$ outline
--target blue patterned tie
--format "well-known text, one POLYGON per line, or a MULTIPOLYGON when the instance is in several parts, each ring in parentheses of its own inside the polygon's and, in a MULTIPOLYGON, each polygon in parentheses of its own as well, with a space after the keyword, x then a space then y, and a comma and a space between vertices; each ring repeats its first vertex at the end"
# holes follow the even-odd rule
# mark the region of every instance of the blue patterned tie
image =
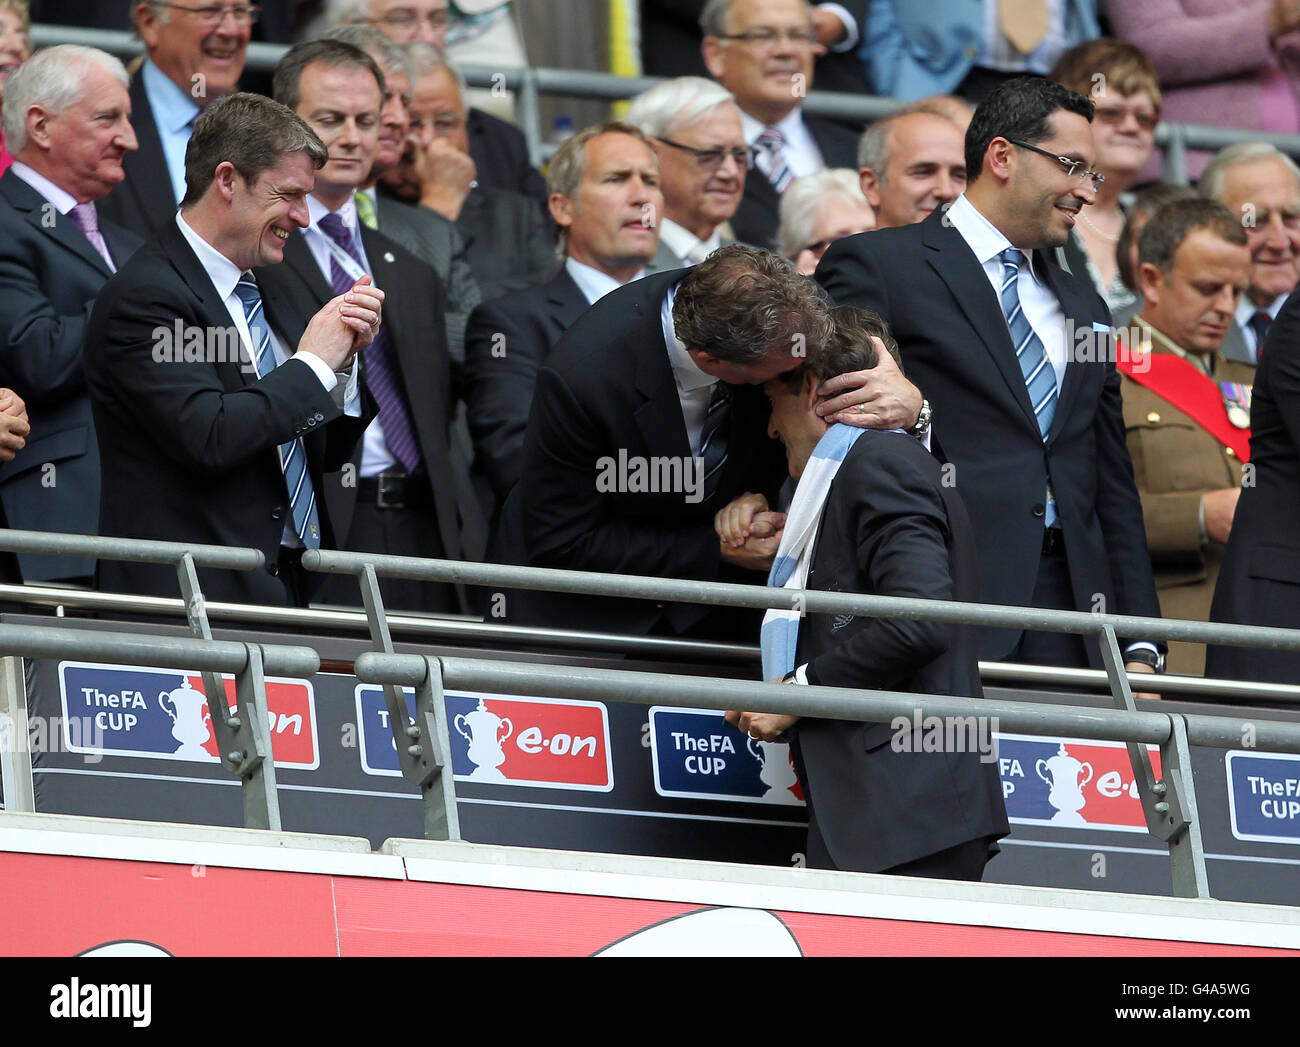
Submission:
MULTIPOLYGON (((1003 267, 1003 281, 1001 291, 1001 303, 1042 438, 1046 440, 1054 416, 1057 400, 1056 373, 1047 358, 1043 344, 1023 312, 1017 288, 1021 252, 1012 246, 999 254, 1003 267)), ((1049 527, 1056 525, 1057 516, 1049 479, 1045 525, 1049 527)))
POLYGON ((727 456, 727 425, 730 415, 731 387, 721 380, 715 382, 701 432, 700 450, 698 457, 702 460, 704 499, 709 500, 716 491, 727 456))
MULTIPOLYGON (((382 325, 371 345, 362 351, 366 384, 379 406, 379 417, 385 443, 392 454, 408 472, 414 472, 420 462, 420 452, 400 384, 390 342, 382 325)), ((360 255, 352 235, 345 227, 341 217, 336 213, 323 216, 319 222, 320 229, 360 265, 360 255)), ((355 280, 343 270, 335 258, 331 257, 331 285, 335 295, 343 294, 350 290, 355 280)))
POLYGON ((770 127, 763 129, 755 143, 768 154, 769 160, 768 179, 779 194, 783 194, 794 179, 793 172, 786 162, 783 149, 785 142, 783 135, 779 130, 770 127))
MULTIPOLYGON (((301 439, 295 438, 279 446, 279 458, 289 497, 294 530, 308 549, 320 548, 320 528, 314 489, 308 472, 305 452, 301 439)), ((260 292, 252 275, 246 273, 237 283, 235 291, 243 306, 251 337, 258 377, 265 378, 276 366, 269 330, 265 321, 260 292)))

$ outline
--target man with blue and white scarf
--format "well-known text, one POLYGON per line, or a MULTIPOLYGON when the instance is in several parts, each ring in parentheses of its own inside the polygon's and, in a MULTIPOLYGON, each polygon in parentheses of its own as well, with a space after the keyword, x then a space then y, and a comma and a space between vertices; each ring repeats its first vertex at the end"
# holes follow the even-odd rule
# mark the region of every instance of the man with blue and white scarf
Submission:
MULTIPOLYGON (((943 482, 942 465, 911 435, 828 424, 816 413, 819 383, 829 377, 875 365, 877 351, 898 352, 882 320, 859 309, 841 308, 833 311, 837 331, 820 353, 795 372, 772 379, 764 387, 773 405, 769 431, 784 443, 791 474, 798 481, 769 580, 771 586, 949 600, 977 600, 978 585, 975 551, 965 510, 955 490, 943 482)), ((727 719, 751 737, 772 740, 788 732, 810 815, 807 859, 809 867, 977 880, 1009 827, 993 755, 963 745, 937 744, 925 730, 893 725, 734 711, 727 719)), ((834 615, 801 616, 795 611, 772 609, 766 615, 761 633, 764 679, 797 683, 981 698, 975 629, 940 623, 834 615)))

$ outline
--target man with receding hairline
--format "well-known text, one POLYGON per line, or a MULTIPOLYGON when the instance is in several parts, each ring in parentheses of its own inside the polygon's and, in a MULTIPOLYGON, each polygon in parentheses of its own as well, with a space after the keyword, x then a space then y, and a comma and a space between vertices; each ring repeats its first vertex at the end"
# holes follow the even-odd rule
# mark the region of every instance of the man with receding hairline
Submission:
POLYGON ((936 209, 942 210, 962 193, 967 181, 963 134, 951 120, 933 113, 917 111, 900 114, 878 122, 866 130, 859 144, 858 164, 862 190, 877 214, 877 228, 897 227, 921 221, 936 209))

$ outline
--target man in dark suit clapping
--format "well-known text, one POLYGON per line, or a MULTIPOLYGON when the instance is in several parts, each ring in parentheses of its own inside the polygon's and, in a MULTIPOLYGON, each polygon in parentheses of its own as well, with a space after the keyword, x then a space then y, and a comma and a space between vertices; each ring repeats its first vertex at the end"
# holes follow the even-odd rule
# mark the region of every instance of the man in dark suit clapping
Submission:
MULTIPOLYGON (((303 549, 333 544, 327 509, 320 496, 322 472, 346 462, 367 421, 357 389, 354 355, 372 342, 380 325, 383 293, 364 275, 299 326, 249 271, 281 262, 288 239, 310 222, 307 197, 329 154, 311 128, 285 107, 261 96, 235 93, 211 105, 198 120, 186 153, 186 193, 180 213, 106 283, 90 316, 84 362, 104 470, 99 529, 103 535, 258 548, 266 558, 264 571, 198 571, 208 599, 275 605, 305 605, 311 587, 300 562, 303 549)), ((177 579, 171 566, 103 561, 98 576, 102 588, 151 595, 175 595, 177 579)))

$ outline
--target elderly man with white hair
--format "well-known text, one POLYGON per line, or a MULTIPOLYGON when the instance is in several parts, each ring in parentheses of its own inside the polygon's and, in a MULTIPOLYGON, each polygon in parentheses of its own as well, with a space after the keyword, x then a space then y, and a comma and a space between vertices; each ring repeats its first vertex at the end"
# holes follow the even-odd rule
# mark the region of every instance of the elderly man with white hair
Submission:
MULTIPOLYGON (((16 160, 0 180, 0 385, 11 387, 40 419, 39 432, 0 468, 0 499, 13 527, 95 534, 98 529, 100 461, 83 369, 82 346, 91 307, 102 286, 141 243, 135 235, 99 219, 95 204, 124 179, 123 158, 138 147, 132 126, 127 74, 119 60, 101 51, 79 46, 58 46, 41 51, 18 69, 6 86, 4 112, 6 139, 16 160)), ((24 556, 20 558, 26 579, 88 582, 95 567, 90 559, 24 556)), ((0 432, 9 432, 7 406, 15 400, 6 388, 0 394, 0 432)))
POLYGON ((731 93, 717 83, 703 78, 686 76, 667 81, 634 98, 625 118, 645 133, 659 158, 665 211, 659 223, 660 245, 654 264, 657 269, 668 269, 697 264, 719 247, 732 241, 728 224, 743 196, 748 155, 738 108, 731 93))
POLYGON ((1300 278, 1300 170, 1292 159, 1267 142, 1251 142, 1227 147, 1216 154, 1202 173, 1197 187, 1201 195, 1222 202, 1241 222, 1246 231, 1251 257, 1250 280, 1246 293, 1242 295, 1234 319, 1220 350, 1224 359, 1255 365, 1269 328, 1300 278))
POLYGON ((860 188, 857 171, 835 167, 796 180, 782 198, 780 211, 781 221, 778 233, 778 247, 781 254, 795 263, 801 274, 811 275, 830 244, 836 240, 876 228, 876 214, 860 188))

